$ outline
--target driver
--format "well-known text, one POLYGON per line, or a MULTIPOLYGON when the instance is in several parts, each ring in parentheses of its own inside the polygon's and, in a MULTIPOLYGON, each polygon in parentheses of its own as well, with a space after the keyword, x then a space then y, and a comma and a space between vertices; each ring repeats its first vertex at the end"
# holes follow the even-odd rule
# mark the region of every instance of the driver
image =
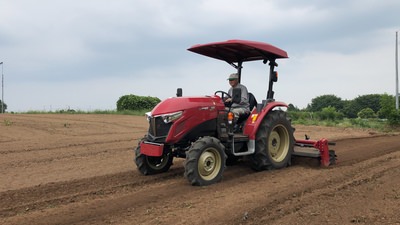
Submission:
MULTIPOLYGON (((240 103, 233 103, 231 106, 231 111, 234 113, 236 122, 240 115, 244 114, 249 112, 249 107, 248 92, 247 88, 243 85, 239 83, 239 77, 237 73, 231 73, 228 79, 231 87, 228 92, 229 95, 232 96, 233 88, 240 88, 241 90, 241 99, 240 103)), ((233 99, 229 98, 224 101, 228 103, 232 101, 232 100, 233 99)))

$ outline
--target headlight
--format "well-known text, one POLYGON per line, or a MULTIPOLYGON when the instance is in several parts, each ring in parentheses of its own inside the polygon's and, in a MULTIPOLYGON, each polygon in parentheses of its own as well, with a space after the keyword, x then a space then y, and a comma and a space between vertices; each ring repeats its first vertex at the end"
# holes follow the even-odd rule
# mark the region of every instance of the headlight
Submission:
POLYGON ((178 111, 180 112, 177 112, 161 115, 162 119, 163 119, 164 123, 168 123, 172 122, 176 120, 182 116, 183 111, 178 111))

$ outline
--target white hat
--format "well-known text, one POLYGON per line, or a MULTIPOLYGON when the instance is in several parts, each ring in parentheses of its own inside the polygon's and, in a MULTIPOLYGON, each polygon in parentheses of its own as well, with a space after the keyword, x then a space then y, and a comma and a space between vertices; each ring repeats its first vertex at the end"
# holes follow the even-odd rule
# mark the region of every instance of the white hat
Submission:
POLYGON ((238 74, 237 73, 234 73, 230 74, 230 75, 228 79, 229 80, 234 80, 239 78, 238 74))

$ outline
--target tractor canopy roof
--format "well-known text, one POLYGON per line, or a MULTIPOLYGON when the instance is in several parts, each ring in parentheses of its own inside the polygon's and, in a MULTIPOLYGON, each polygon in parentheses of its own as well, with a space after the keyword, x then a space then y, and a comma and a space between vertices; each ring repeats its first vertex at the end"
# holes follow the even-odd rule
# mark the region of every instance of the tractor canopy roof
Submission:
POLYGON ((243 40, 228 40, 226 41, 209 43, 207 44, 200 44, 192 46, 188 50, 199 54, 218 59, 231 63, 250 61, 259 60, 268 60, 273 61, 278 58, 288 58, 287 52, 279 48, 272 45, 266 43, 253 41, 243 40))

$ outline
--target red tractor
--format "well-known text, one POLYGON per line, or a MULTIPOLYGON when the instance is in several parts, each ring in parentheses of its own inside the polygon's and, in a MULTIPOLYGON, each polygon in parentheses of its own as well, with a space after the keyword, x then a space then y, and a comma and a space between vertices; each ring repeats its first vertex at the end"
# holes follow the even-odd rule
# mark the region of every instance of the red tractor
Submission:
POLYGON ((232 102, 239 102, 241 97, 241 91, 233 89, 232 96, 223 91, 216 91, 213 96, 190 97, 182 97, 182 90, 178 88, 177 97, 169 98, 161 102, 150 112, 146 114, 149 125, 148 133, 140 140, 135 152, 135 162, 139 171, 145 175, 157 174, 168 171, 172 164, 174 157, 186 158, 184 165, 185 169, 184 175, 192 185, 200 186, 213 184, 221 180, 226 164, 232 163, 245 156, 253 170, 257 171, 283 168, 290 165, 292 156, 318 157, 323 167, 335 163, 335 153, 328 148, 328 142, 325 138, 318 141, 304 140, 294 140, 294 129, 283 108, 289 107, 284 103, 274 100, 273 84, 277 81, 276 59, 289 57, 285 51, 269 44, 260 42, 241 40, 230 40, 226 41, 191 46, 188 50, 199 54, 225 61, 237 69, 240 81, 242 66, 243 62, 259 60, 269 65, 269 84, 266 99, 258 103, 249 92, 250 112, 235 120, 229 108, 223 100, 227 97, 232 98, 232 102), (235 126, 240 126, 240 130, 234 130, 235 126))

